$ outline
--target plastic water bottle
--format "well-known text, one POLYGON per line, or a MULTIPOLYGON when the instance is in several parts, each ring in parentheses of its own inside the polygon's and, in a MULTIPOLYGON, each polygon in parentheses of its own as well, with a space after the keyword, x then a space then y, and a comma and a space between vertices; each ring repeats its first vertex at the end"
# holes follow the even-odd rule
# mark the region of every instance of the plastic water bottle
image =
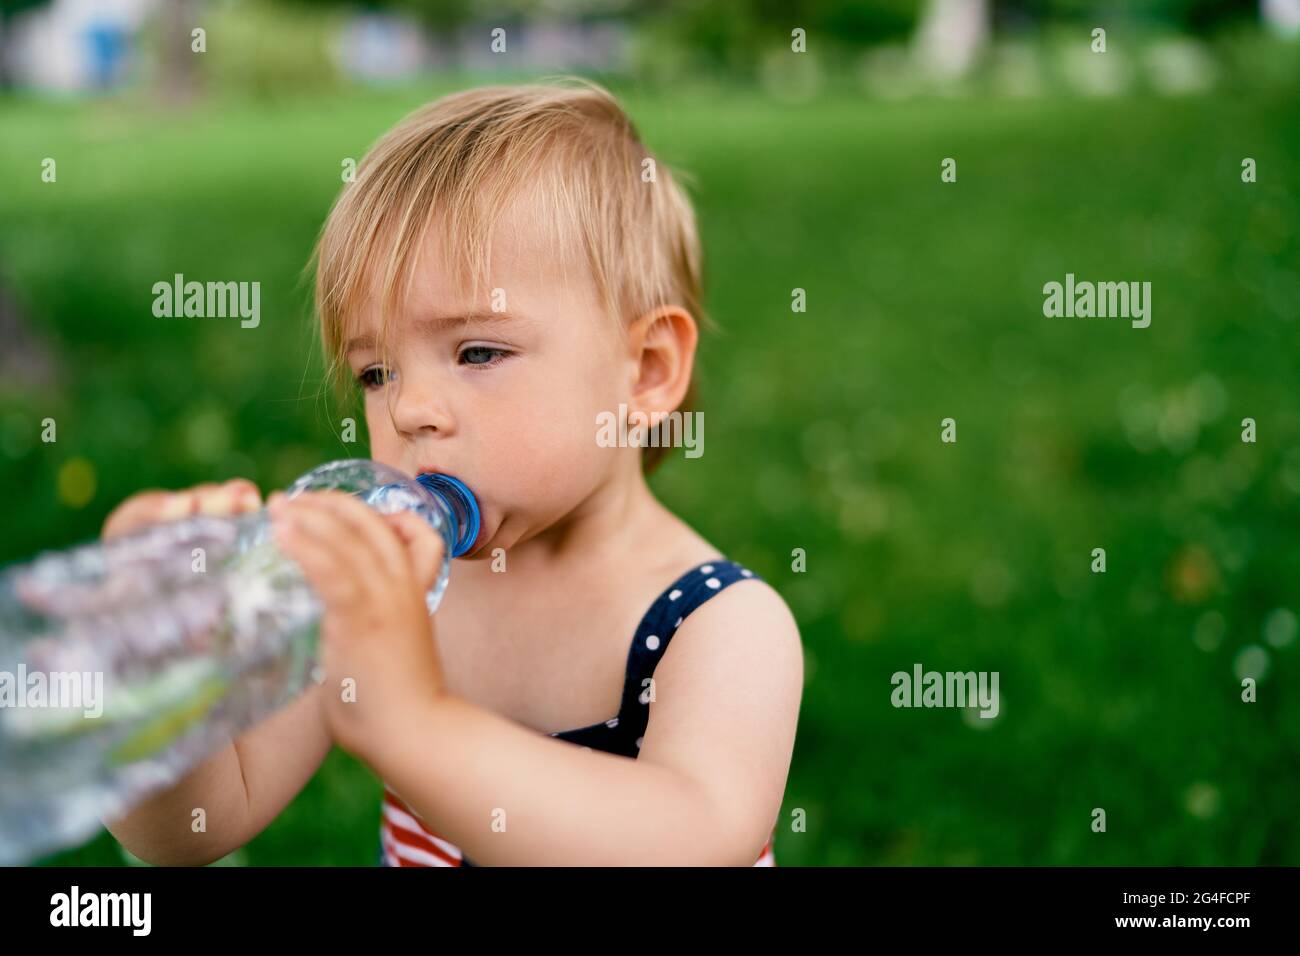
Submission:
MULTIPOLYGON (((90 838, 105 819, 122 815, 147 794, 175 782, 234 737, 284 705, 317 679, 316 648, 321 606, 296 563, 274 544, 269 513, 265 510, 231 517, 195 516, 142 528, 117 538, 44 554, 0 571, 0 864, 14 864, 90 838)), ((425 600, 433 614, 447 585, 451 558, 468 552, 479 533, 479 504, 466 486, 451 476, 428 474, 414 479, 373 460, 355 459, 327 463, 300 477, 285 494, 334 489, 350 492, 381 513, 412 510, 439 532, 446 544, 444 563, 425 600)))

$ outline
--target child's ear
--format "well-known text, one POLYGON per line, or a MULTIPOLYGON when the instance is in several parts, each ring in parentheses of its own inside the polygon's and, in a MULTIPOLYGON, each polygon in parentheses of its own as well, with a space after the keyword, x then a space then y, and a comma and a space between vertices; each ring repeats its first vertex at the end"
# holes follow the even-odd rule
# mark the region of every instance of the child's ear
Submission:
POLYGON ((691 381, 695 351, 698 339, 698 327, 690 313, 679 306, 664 306, 645 314, 633 322, 628 330, 628 341, 637 370, 631 397, 631 410, 644 412, 656 423, 659 416, 675 410, 683 401, 691 381))

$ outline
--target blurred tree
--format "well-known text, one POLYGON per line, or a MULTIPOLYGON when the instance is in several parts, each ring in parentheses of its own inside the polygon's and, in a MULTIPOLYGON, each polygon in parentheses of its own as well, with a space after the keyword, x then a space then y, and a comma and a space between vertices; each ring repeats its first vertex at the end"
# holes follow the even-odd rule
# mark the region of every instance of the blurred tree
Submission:
MULTIPOLYGON (((386 5, 409 13, 430 29, 436 31, 453 31, 467 23, 475 11, 476 4, 471 0, 389 0, 386 5)), ((511 3, 496 4, 493 9, 508 14, 520 14, 531 4, 511 3)))
POLYGON ((6 388, 30 388, 49 387, 54 376, 55 364, 51 350, 31 328, 14 294, 7 284, 2 270, 0 270, 0 340, 6 344, 0 358, 0 372, 3 376, 6 388))
POLYGON ((160 90, 166 97, 180 101, 188 100, 195 93, 197 71, 192 45, 192 32, 199 24, 197 18, 198 6, 195 0, 168 0, 162 7, 160 22, 162 37, 160 64, 158 76, 160 90))
POLYGON ((919 61, 927 71, 934 75, 950 78, 958 77, 970 70, 989 41, 990 35, 990 17, 988 0, 926 0, 925 9, 913 40, 913 47, 919 61))
POLYGON ((762 53, 776 46, 788 46, 792 29, 801 28, 807 32, 809 48, 824 56, 835 51, 847 51, 883 41, 905 39, 912 31, 918 19, 920 0, 878 0, 870 4, 855 0, 663 0, 637 8, 638 17, 647 23, 658 42, 674 44, 694 61, 742 74, 756 67, 762 53))
POLYGON ((803 27, 811 33, 815 31, 839 44, 851 47, 859 47, 888 40, 901 39, 910 34, 918 21, 922 0, 878 0, 872 3, 864 3, 859 0, 751 0, 759 21, 773 29, 785 26, 784 35, 797 26, 803 27))
POLYGON ((999 22, 1032 20, 1043 21, 1055 19, 1080 20, 1090 18, 1121 16, 1128 19, 1163 24, 1196 32, 1202 32, 1236 21, 1258 19, 1260 0, 1129 0, 1123 4, 1101 0, 993 0, 999 22))
MULTIPOLYGON (((456 34, 473 18, 475 5, 472 0, 389 0, 387 5, 399 11, 408 13, 424 27, 428 39, 444 63, 453 67, 459 62, 459 47, 456 34)), ((513 5, 506 3, 502 12, 509 14, 513 5)))
MULTIPOLYGON (((388 11, 407 14, 424 28, 427 39, 444 61, 454 65, 459 57, 457 32, 474 18, 477 8, 484 6, 471 0, 298 0, 307 4, 340 6, 351 10, 388 11)), ((514 0, 514 2, 495 3, 481 12, 500 17, 517 17, 529 9, 535 9, 538 5, 530 0, 514 0)))
POLYGON ((195 57, 200 80, 212 89, 269 100, 310 90, 324 92, 336 88, 341 79, 338 64, 331 48, 342 27, 355 8, 338 3, 317 3, 310 14, 301 4, 286 3, 282 0, 244 0, 240 3, 214 4, 202 16, 210 34, 222 38, 201 57, 195 57))
POLYGON ((12 88, 13 79, 9 59, 9 50, 12 26, 18 13, 45 4, 49 0, 0 0, 0 90, 12 88))

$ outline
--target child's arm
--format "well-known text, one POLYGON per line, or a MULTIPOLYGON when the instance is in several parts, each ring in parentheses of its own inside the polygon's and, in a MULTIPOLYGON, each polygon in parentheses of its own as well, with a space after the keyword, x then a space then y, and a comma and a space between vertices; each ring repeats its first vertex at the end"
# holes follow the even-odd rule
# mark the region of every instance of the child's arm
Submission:
POLYGON ((322 713, 319 688, 315 686, 256 727, 231 742, 170 787, 149 797, 120 819, 104 821, 108 829, 127 850, 148 863, 170 866, 204 865, 219 859, 255 838, 301 790, 316 771, 332 744, 322 713), (195 833, 195 809, 203 809, 204 829, 195 833))
MULTIPOLYGON (((144 861, 160 865, 201 865, 217 860, 251 840, 294 798, 318 768, 332 743, 322 711, 319 688, 313 687, 271 717, 222 748, 172 786, 147 798, 122 817, 104 823, 125 848, 144 861), (203 809, 204 829, 195 832, 195 809, 203 809)), ((221 485, 204 485, 177 493, 145 492, 127 499, 107 517, 102 535, 107 540, 154 522, 172 520, 192 514, 238 514, 260 508, 260 494, 251 482, 237 480, 221 485)))
POLYGON ((477 863, 517 865, 753 865, 779 814, 792 752, 802 687, 802 652, 796 625, 781 598, 762 581, 734 585, 690 615, 676 634, 655 671, 655 701, 636 761, 539 735, 489 711, 447 694, 434 699, 411 721, 421 732, 394 730, 363 756, 412 808, 477 863), (500 833, 492 824, 499 819, 506 825, 500 833))
POLYGON ((364 505, 338 492, 322 492, 272 504, 278 541, 298 560, 326 607, 321 636, 327 687, 348 686, 350 695, 328 693, 323 702, 334 741, 366 762, 422 817, 477 862, 503 864, 751 865, 757 858, 779 812, 792 750, 802 688, 802 651, 797 628, 782 599, 758 580, 736 584, 694 612, 680 628, 656 670, 654 700, 638 760, 610 755, 539 734, 446 692, 423 596, 442 550, 428 526, 408 514, 380 519, 364 505))

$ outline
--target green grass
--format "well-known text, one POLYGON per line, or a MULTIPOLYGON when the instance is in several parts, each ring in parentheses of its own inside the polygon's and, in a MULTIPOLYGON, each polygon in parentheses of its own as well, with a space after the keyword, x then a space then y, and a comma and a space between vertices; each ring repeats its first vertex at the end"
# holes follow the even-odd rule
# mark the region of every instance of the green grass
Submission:
MULTIPOLYGON (((1297 97, 867 103, 839 92, 797 107, 720 89, 706 95, 630 95, 628 104, 652 147, 693 173, 708 262, 708 305, 723 331, 702 346, 706 455, 670 461, 655 482, 664 499, 706 536, 776 584, 795 609, 807 648, 808 680, 783 817, 806 811, 807 831, 777 833, 780 864, 1300 864, 1294 800, 1300 778, 1300 646, 1265 643, 1263 625, 1279 607, 1298 611, 1300 503, 1300 241, 1297 97), (995 721, 890 706, 890 675, 919 661, 932 670, 998 670, 1003 710, 995 721), (1152 282, 1153 324, 1043 318, 1041 286, 1070 272, 1087 279, 1152 282), (1242 704, 1233 661, 1250 644, 1265 647, 1270 665, 1254 704, 1242 704), (940 419, 957 419, 958 443, 940 443, 940 419), (1088 572, 1092 548, 1107 548, 1107 573, 1088 572), (956 157, 958 182, 941 184, 939 162, 956 157), (1258 160, 1259 182, 1239 181, 1244 156, 1258 160), (1259 442, 1240 442, 1242 418, 1257 419, 1259 442), (790 312, 792 288, 807 289, 808 312, 790 312), (1092 808, 1107 810, 1107 833, 1091 832, 1092 808), (791 571, 793 548, 806 549, 807 572, 791 571)), ((319 368, 300 269, 339 185, 340 165, 436 90, 404 90, 261 107, 217 102, 180 116, 116 101, 90 106, 0 102, 0 267, 57 358, 56 382, 0 381, 0 485, 11 505, 0 557, 11 559, 94 535, 111 505, 136 490, 247 475, 268 489, 345 452, 317 395, 319 368), (243 331, 235 321, 154 319, 151 285, 173 275, 262 281, 262 327, 243 331), (55 477, 72 456, 92 463, 97 490, 79 510, 60 503, 55 477), (39 182, 43 157, 58 159, 58 184, 39 182), (58 420, 57 444, 37 440, 44 416, 58 420)), ((336 752, 300 797, 235 859, 250 865, 374 862, 380 786, 359 764, 336 752)), ((56 863, 123 863, 106 835, 56 863)))

